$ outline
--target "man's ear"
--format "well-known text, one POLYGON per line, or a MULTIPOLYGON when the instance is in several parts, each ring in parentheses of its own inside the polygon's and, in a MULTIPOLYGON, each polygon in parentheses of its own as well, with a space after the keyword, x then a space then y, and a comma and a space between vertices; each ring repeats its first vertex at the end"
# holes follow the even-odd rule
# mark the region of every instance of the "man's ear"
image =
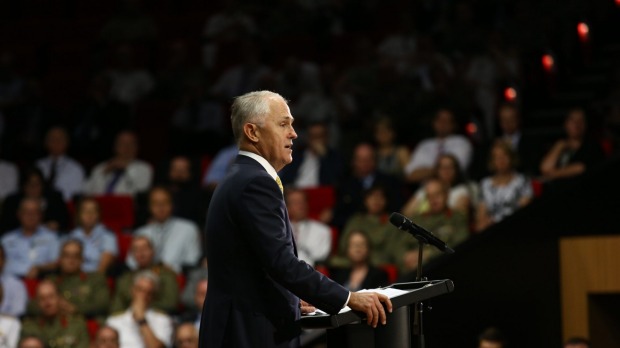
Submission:
POLYGON ((243 131, 245 135, 251 142, 256 143, 259 141, 259 129, 257 125, 255 124, 250 123, 246 123, 243 127, 243 131))

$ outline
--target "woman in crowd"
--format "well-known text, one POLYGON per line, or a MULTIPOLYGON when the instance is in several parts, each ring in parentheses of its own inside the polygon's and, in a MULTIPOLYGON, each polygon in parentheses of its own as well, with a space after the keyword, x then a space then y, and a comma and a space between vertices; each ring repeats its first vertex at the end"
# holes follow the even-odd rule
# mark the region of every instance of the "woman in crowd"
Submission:
POLYGON ((347 268, 337 268, 332 270, 332 276, 334 280, 346 288, 351 291, 357 291, 363 289, 371 289, 388 285, 388 278, 385 272, 371 265, 370 261, 371 249, 371 245, 370 240, 367 234, 361 230, 354 230, 349 233, 345 242, 346 256, 351 266, 347 268))
POLYGON ((116 235, 105 227, 100 221, 100 207, 97 201, 93 198, 83 198, 78 204, 77 209, 76 228, 69 234, 69 238, 78 240, 82 242, 84 249, 84 261, 82 265, 82 271, 87 272, 98 272, 105 274, 110 268, 118 254, 118 247, 116 235))
POLYGON ((392 121, 388 117, 383 117, 376 122, 374 130, 374 137, 377 148, 377 169, 385 174, 393 175, 397 177, 402 177, 404 172, 404 167, 409 159, 409 152, 406 147, 396 144, 396 133, 393 127, 392 121))
POLYGON ((516 163, 516 155, 511 145, 499 139, 491 148, 489 165, 492 175, 481 180, 481 199, 477 211, 476 230, 481 231, 493 224, 498 222, 515 212, 518 209, 528 204, 533 196, 533 193, 530 180, 523 175, 515 171, 516 163))

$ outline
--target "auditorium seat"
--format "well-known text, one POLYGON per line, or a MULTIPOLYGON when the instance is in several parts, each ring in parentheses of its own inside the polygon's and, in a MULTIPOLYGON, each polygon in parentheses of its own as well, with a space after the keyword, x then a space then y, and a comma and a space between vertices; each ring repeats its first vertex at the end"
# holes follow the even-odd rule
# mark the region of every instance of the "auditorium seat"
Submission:
POLYGON ((124 233, 116 233, 118 244, 119 253, 118 257, 118 261, 122 263, 124 262, 131 246, 132 241, 134 237, 130 234, 124 233))
POLYGON ((186 283, 187 280, 184 274, 177 274, 177 276, 176 278, 179 291, 180 292, 182 292, 184 290, 186 283))
POLYGON ((320 215, 325 209, 329 209, 333 207, 335 203, 335 191, 333 186, 318 186, 320 187, 304 189, 308 199, 308 214, 310 218, 315 219, 319 219, 320 215))
POLYGON ((25 278, 24 283, 26 287, 29 299, 33 299, 36 295, 36 289, 38 285, 39 281, 37 279, 33 279, 25 278))
POLYGON ((384 264, 379 266, 379 268, 385 272, 387 273, 389 284, 392 284, 396 282, 398 278, 398 271, 397 267, 393 264, 384 264))
POLYGON ((328 277, 330 276, 329 268, 323 265, 317 265, 315 268, 317 271, 328 277))
POLYGON ((107 277, 106 280, 109 291, 111 295, 114 294, 115 288, 115 278, 113 277, 107 277))
POLYGON ((542 195, 543 189, 543 184, 541 181, 536 179, 532 179, 531 182, 532 189, 534 197, 539 197, 542 195))
POLYGON ((331 246, 330 255, 334 255, 337 254, 338 250, 339 238, 339 229, 333 226, 330 226, 331 234, 331 246))
POLYGON ((94 340, 95 337, 99 328, 99 323, 97 320, 93 319, 88 319, 86 322, 88 334, 91 340, 94 340))
POLYGON ((103 195, 94 197, 100 205, 101 213, 101 222, 109 228, 116 232, 117 234, 121 234, 126 229, 132 228, 134 224, 134 202, 132 196, 124 195, 103 195))

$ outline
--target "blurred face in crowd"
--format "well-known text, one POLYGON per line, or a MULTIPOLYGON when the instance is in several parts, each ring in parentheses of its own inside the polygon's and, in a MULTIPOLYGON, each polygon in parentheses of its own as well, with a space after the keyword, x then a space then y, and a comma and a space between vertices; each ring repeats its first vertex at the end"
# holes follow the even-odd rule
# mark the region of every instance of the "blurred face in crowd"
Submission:
POLYGON ((94 343, 94 348, 119 348, 119 336, 117 331, 109 327, 104 326, 97 332, 94 343))
POLYGON ((61 250, 59 262, 59 266, 62 273, 67 274, 75 274, 80 272, 82 264, 83 258, 82 252, 83 254, 82 245, 75 241, 65 243, 61 250))
POLYGON ((59 127, 56 127, 49 130, 46 137, 46 146, 48 151, 51 156, 56 157, 65 154, 68 146, 68 136, 65 130, 59 127))
POLYGON ((436 169, 437 173, 437 177, 447 185, 451 185, 456 179, 458 169, 457 164, 452 157, 446 156, 441 156, 438 161, 436 169))
POLYGON ((90 230, 96 226, 99 222, 100 217, 99 206, 95 200, 91 199, 85 199, 80 203, 79 214, 79 223, 82 228, 86 230, 90 230))
POLYGON ((314 149, 318 147, 322 147, 323 148, 327 147, 328 141, 328 131, 324 124, 314 124, 309 127, 307 133, 308 140, 308 144, 310 149, 314 149))
POLYGON ((42 178, 37 174, 33 174, 28 177, 23 185, 24 194, 27 197, 39 198, 43 196, 44 183, 42 178))
POLYGON ((492 167, 496 173, 501 174, 508 173, 512 171, 512 162, 509 154, 507 149, 502 146, 497 146, 497 145, 492 148, 491 154, 491 163, 492 167))
POLYGON ((386 205, 386 199, 385 194, 382 189, 374 189, 366 195, 364 201, 367 212, 372 215, 377 215, 383 213, 385 209, 386 205))
POLYGON ((180 348, 198 348, 198 333, 194 325, 190 323, 185 323, 187 324, 182 324, 177 328, 175 336, 175 347, 180 348))
POLYGON ((520 126, 519 115, 517 109, 511 106, 503 106, 499 111, 499 121, 500 127, 503 133, 507 135, 511 135, 515 133, 519 130, 520 126))
POLYGON ((564 348, 589 348, 589 345, 585 343, 569 343, 565 345, 564 348))
POLYGON ((170 164, 169 177, 171 182, 179 183, 188 182, 191 178, 191 164, 188 158, 180 156, 173 158, 170 164))
POLYGON ((265 116, 261 125, 249 124, 254 129, 253 133, 256 137, 254 145, 261 155, 273 166, 276 171, 280 171, 285 166, 292 162, 292 141, 298 137, 293 127, 293 119, 288 106, 282 98, 269 98, 270 110, 269 114, 265 116))
POLYGON ((371 174, 375 171, 376 166, 375 157, 375 152, 371 145, 366 144, 362 144, 357 146, 354 153, 353 164, 353 171, 356 177, 363 178, 371 174))
POLYGON ((425 186, 425 192, 428 202, 429 202, 430 212, 435 214, 440 213, 446 210, 447 206, 447 202, 448 196, 447 191, 443 183, 438 180, 429 180, 425 186))
POLYGON ((37 229, 41 222, 42 216, 41 205, 39 200, 33 199, 25 199, 21 204, 20 208, 18 212, 18 216, 22 229, 32 231, 37 229))
POLYGON ((194 298, 194 302, 197 308, 201 310, 202 310, 207 293, 208 289, 208 280, 205 279, 198 282, 196 286, 196 290, 194 298))
POLYGON ((357 232, 352 232, 349 238, 347 250, 347 255, 350 261, 354 264, 359 263, 363 263, 367 261, 369 256, 369 246, 367 238, 361 233, 357 232))
POLYGON ((576 109, 570 111, 566 119, 565 124, 565 130, 569 138, 578 140, 582 139, 585 133, 586 128, 586 124, 585 115, 584 111, 580 109, 576 109))
POLYGON ((304 192, 297 190, 293 190, 287 194, 287 200, 286 198, 287 208, 289 213, 289 217, 291 221, 298 221, 303 220, 307 218, 308 210, 307 198, 304 192))
POLYGON ((20 343, 18 347, 21 348, 45 348, 43 343, 40 339, 33 337, 27 337, 29 338, 24 338, 20 343))
POLYGON ((46 317, 52 317, 56 316, 59 312, 61 299, 57 289, 54 284, 50 281, 44 281, 39 284, 37 291, 37 303, 40 309, 42 314, 46 317))
POLYGON ((154 251, 150 242, 146 237, 135 237, 132 242, 131 250, 135 260, 138 266, 138 268, 142 269, 151 266, 153 262, 154 256, 154 251))
POLYGON ((455 123, 454 116, 451 111, 446 109, 442 109, 437 112, 433 122, 433 127, 435 131, 437 137, 443 138, 453 134, 455 127, 455 123))
POLYGON ((137 140, 134 134, 130 132, 122 132, 117 136, 115 144, 115 148, 117 156, 126 159, 130 160, 136 158, 137 154, 138 147, 137 140))
POLYGON ((481 340, 479 346, 479 348, 503 348, 503 346, 501 342, 492 341, 486 340, 481 340))
POLYGON ((142 277, 135 280, 132 290, 132 298, 142 297, 148 306, 152 301, 156 293, 156 285, 153 280, 145 277, 142 277))
POLYGON ((150 197, 150 208, 151 214, 154 220, 160 223, 164 222, 169 219, 172 214, 172 200, 168 192, 164 190, 160 189, 156 189, 151 192, 150 197))
POLYGON ((394 131, 390 125, 386 122, 379 122, 375 127, 374 137, 376 142, 381 146, 385 146, 390 145, 394 143, 395 135, 394 131))

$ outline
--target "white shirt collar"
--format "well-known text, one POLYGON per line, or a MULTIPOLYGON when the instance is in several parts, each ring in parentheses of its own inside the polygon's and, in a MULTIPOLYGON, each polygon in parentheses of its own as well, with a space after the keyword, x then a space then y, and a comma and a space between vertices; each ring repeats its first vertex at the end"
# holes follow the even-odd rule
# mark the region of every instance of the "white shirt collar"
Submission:
POLYGON ((271 177, 275 180, 277 176, 278 176, 276 171, 266 159, 259 155, 251 152, 240 150, 238 155, 243 155, 251 158, 255 160, 260 164, 261 164, 271 177))

